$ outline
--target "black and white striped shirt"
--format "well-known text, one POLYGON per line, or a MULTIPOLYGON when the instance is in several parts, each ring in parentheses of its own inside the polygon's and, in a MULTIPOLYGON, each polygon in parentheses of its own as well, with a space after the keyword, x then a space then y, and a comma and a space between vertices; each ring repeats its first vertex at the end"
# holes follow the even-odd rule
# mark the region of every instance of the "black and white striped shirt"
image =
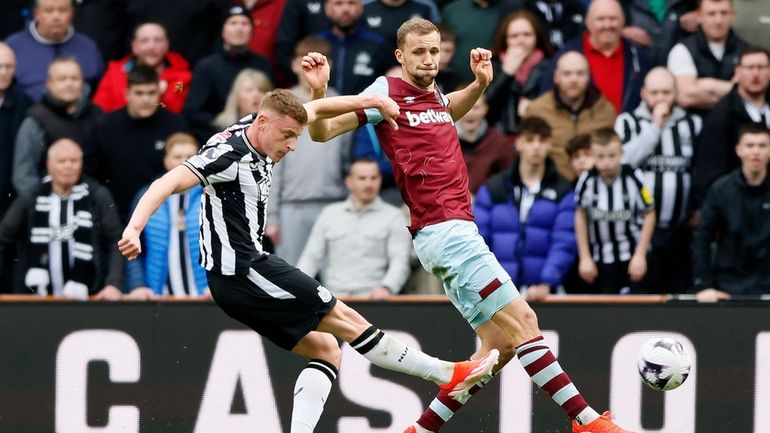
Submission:
POLYGON ((702 128, 702 121, 699 116, 686 113, 681 107, 675 107, 669 120, 661 127, 655 124, 647 104, 643 102, 635 111, 620 114, 616 120, 615 129, 623 142, 624 152, 622 162, 642 169, 645 183, 653 193, 657 215, 657 227, 676 226, 684 222, 687 216, 687 208, 691 187, 691 165, 695 140, 702 128))
POLYGON ((651 192, 644 186, 642 172, 625 164, 620 167, 619 174, 609 183, 605 182, 597 170, 593 169, 583 174, 578 181, 576 198, 577 206, 586 210, 590 245, 594 261, 598 263, 609 263, 629 261, 634 253, 640 234, 644 216, 649 211, 655 210, 651 192))
POLYGON ((270 158, 259 154, 249 142, 245 132, 256 117, 256 112, 241 119, 224 131, 213 136, 199 152, 184 163, 200 180, 205 189, 201 199, 200 263, 206 270, 226 275, 247 274, 252 261, 263 254, 262 246, 266 217, 266 208, 271 180, 273 163, 270 158))

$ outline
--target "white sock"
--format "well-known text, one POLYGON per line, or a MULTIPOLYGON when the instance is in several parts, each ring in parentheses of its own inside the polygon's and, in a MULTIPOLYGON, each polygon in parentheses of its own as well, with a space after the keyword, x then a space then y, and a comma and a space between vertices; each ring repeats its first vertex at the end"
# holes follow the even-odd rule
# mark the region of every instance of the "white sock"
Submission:
POLYGON ((291 426, 290 433, 312 433, 320 417, 334 381, 337 375, 337 368, 323 360, 314 359, 301 371, 295 384, 291 426))
POLYGON ((429 356, 421 351, 411 348, 402 342, 385 334, 376 327, 372 326, 350 344, 356 350, 372 363, 386 369, 420 377, 442 385, 451 381, 454 370, 454 363, 443 361, 437 358, 429 356))
POLYGON ((589 406, 584 409, 577 415, 575 419, 579 425, 586 425, 590 423, 599 418, 600 415, 592 408, 589 406))

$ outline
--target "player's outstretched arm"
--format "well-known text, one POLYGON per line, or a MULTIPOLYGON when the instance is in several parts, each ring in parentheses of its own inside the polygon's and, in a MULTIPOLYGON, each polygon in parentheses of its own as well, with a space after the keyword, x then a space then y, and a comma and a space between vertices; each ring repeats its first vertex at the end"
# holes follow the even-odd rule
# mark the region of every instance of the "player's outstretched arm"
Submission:
POLYGON ((355 112, 370 108, 379 110, 384 120, 391 124, 393 128, 398 129, 396 121, 399 114, 399 108, 396 102, 387 96, 375 94, 363 94, 351 96, 340 96, 314 100, 304 104, 308 117, 309 130, 311 138, 316 141, 326 141, 340 134, 355 129, 359 124, 358 116, 355 112), (329 120, 323 122, 324 118, 329 120))
POLYGON ((135 259, 141 252, 141 246, 139 237, 149 218, 171 194, 187 190, 200 182, 197 176, 184 166, 179 165, 151 184, 139 201, 126 227, 118 244, 121 253, 130 260, 135 259))
POLYGON ((491 51, 481 48, 476 48, 470 51, 470 67, 475 76, 475 80, 463 89, 451 93, 447 95, 450 102, 448 109, 454 121, 456 121, 463 117, 473 106, 486 89, 493 77, 493 72, 491 62, 492 55, 491 51))

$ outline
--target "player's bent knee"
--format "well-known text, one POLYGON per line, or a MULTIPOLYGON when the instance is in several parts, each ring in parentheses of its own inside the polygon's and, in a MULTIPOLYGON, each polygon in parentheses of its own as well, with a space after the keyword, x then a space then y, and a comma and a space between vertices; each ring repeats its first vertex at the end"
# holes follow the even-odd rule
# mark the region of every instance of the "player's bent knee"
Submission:
POLYGON ((337 341, 331 334, 320 332, 312 332, 304 337, 296 349, 295 352, 309 359, 321 359, 339 367, 341 360, 341 351, 337 341))

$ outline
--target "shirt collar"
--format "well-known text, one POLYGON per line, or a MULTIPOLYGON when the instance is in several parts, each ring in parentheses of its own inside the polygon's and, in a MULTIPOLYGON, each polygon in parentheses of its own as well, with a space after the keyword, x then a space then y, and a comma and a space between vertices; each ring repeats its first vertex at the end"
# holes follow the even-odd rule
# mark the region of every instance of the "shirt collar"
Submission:
POLYGON ((591 44, 590 39, 590 32, 586 30, 583 37, 584 38, 583 42, 584 50, 587 50, 586 54, 599 55, 608 58, 614 58, 619 57, 623 55, 623 39, 621 38, 615 50, 609 56, 605 56, 603 52, 597 49, 591 44))
POLYGON ((361 209, 356 209, 353 203, 352 196, 348 196, 344 203, 346 203, 344 207, 346 211, 353 212, 362 212, 360 213, 366 212, 377 211, 383 207, 383 200, 379 196, 375 198, 373 202, 366 206, 361 209))

